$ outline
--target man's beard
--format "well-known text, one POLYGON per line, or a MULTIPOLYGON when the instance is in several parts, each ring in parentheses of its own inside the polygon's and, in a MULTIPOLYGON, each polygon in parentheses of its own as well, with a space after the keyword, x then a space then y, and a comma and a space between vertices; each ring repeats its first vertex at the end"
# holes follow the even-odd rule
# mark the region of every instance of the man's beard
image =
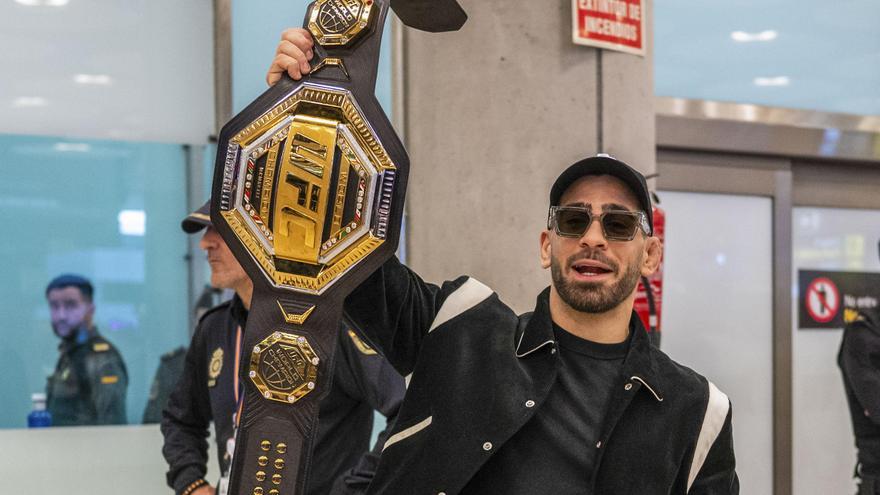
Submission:
POLYGON ((84 325, 81 323, 76 325, 72 325, 65 323, 52 323, 52 327, 55 334, 60 338, 66 340, 70 340, 77 336, 79 329, 84 325))
MULTIPOLYGON (((616 307, 632 294, 639 281, 641 260, 637 263, 633 263, 620 278, 605 288, 602 283, 582 282, 571 282, 564 277, 562 268, 557 257, 551 257, 551 273, 554 286, 556 291, 564 302, 577 311, 588 313, 604 313, 616 307)), ((590 259, 604 263, 616 274, 619 270, 619 265, 613 262, 597 251, 586 250, 567 259, 567 266, 571 266, 577 261, 583 259, 590 259)))

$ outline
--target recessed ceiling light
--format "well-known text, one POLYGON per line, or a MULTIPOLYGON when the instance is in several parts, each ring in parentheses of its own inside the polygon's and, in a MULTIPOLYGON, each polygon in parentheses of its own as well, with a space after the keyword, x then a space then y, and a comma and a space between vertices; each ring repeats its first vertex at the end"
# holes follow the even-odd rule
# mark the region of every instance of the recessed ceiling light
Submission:
POLYGON ((40 107, 44 107, 48 105, 48 100, 43 97, 25 96, 27 97, 19 97, 13 100, 12 106, 17 108, 40 107))
POLYGON ((755 33, 750 33, 743 31, 735 31, 731 33, 731 37, 734 41, 747 43, 748 42, 765 42, 774 40, 778 37, 778 33, 773 30, 767 30, 755 33))
POLYGON ((788 76, 778 76, 774 77, 756 77, 753 81, 754 85, 759 86, 772 87, 776 87, 789 86, 791 81, 788 76))
POLYGON ((112 79, 109 75, 103 74, 76 74, 74 77, 74 81, 79 84, 88 85, 108 85, 112 84, 112 79))
POLYGON ((86 143, 75 143, 59 142, 54 145, 53 148, 55 151, 64 152, 81 152, 83 153, 91 151, 90 145, 86 143))
POLYGON ((59 7, 67 5, 69 2, 69 0, 14 0, 18 3, 25 6, 38 7, 42 6, 59 7))

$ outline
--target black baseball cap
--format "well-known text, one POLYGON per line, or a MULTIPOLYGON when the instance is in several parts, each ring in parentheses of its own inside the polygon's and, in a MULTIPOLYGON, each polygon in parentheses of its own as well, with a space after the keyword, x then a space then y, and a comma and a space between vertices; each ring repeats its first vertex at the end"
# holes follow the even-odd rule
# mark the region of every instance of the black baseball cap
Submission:
POLYGON ((634 194, 647 217, 652 234, 654 229, 651 196, 644 176, 624 162, 604 153, 600 153, 577 162, 569 167, 558 176, 550 191, 550 206, 559 206, 559 202, 564 192, 576 181, 584 176, 597 175, 609 175, 620 179, 634 194))
POLYGON ((203 206, 187 215, 181 222, 181 227, 184 232, 188 234, 192 234, 198 232, 208 226, 212 226, 210 215, 210 199, 203 206))

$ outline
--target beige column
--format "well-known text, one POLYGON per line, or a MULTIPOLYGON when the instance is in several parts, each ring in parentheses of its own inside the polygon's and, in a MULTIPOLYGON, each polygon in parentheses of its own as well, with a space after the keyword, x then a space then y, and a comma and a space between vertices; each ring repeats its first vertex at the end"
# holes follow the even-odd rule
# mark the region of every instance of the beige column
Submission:
MULTIPOLYGON (((612 153, 646 174, 655 171, 655 150, 651 46, 646 57, 599 50, 571 43, 572 8, 570 0, 459 0, 471 18, 460 32, 430 35, 407 29, 402 34, 403 129, 412 164, 408 194, 408 263, 428 281, 438 282, 463 274, 474 276, 497 291, 502 299, 522 312, 532 308, 536 294, 550 283, 550 275, 539 266, 539 235, 546 222, 549 188, 556 175, 576 160, 600 152, 612 153)), ((647 40, 651 41, 651 7, 648 3, 647 40)))

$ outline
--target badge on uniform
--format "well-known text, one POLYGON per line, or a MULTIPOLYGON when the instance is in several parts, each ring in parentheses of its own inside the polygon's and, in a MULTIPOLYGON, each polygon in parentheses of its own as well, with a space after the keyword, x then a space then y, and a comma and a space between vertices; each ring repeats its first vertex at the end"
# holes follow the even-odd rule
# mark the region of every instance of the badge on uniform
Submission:
POLYGON ((208 375, 208 387, 214 387, 222 370, 224 353, 222 348, 219 347, 214 350, 209 364, 208 375))

